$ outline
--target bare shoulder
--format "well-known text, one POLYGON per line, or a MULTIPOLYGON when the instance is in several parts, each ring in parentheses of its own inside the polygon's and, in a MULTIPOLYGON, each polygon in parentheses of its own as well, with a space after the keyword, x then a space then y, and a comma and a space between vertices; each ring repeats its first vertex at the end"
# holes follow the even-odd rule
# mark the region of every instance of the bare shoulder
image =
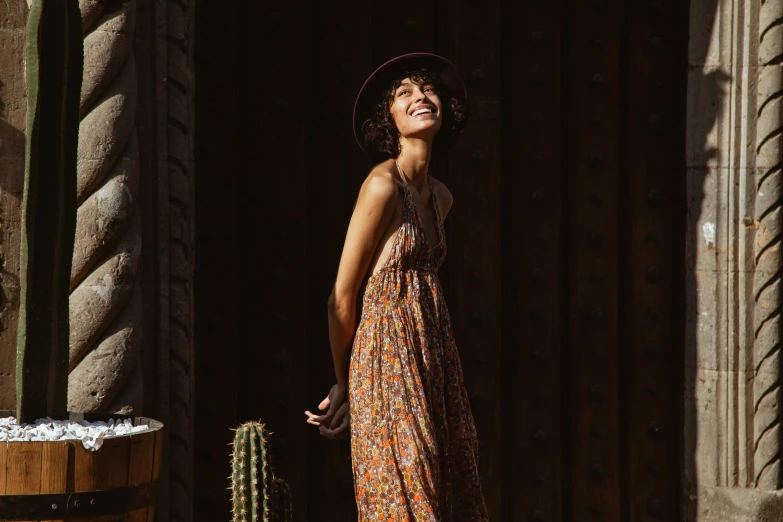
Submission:
POLYGON ((399 182, 393 174, 388 162, 384 162, 375 166, 366 177, 360 189, 354 208, 358 206, 363 208, 370 212, 374 209, 382 208, 387 209, 393 208, 396 204, 397 200, 399 182))
POLYGON ((451 208, 453 203, 453 196, 452 194, 444 183, 436 178, 429 176, 440 208, 439 210, 444 218, 451 208))
POLYGON ((374 199, 379 198, 396 200, 396 195, 401 184, 394 174, 392 169, 393 165, 393 160, 388 160, 375 166, 370 172, 364 181, 361 189, 360 198, 362 192, 374 199))

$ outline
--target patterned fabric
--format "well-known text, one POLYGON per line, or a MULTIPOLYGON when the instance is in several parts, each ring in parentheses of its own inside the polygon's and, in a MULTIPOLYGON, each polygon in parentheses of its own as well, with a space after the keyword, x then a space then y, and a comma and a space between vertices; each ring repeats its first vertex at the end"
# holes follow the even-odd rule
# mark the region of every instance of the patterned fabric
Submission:
POLYGON ((478 446, 475 427, 463 381, 462 369, 437 272, 446 254, 445 236, 436 198, 430 184, 437 231, 437 245, 429 245, 421 218, 406 180, 401 225, 396 234, 390 256, 381 270, 369 278, 364 293, 361 319, 355 337, 350 361, 349 392, 352 462, 355 492, 360 522, 378 521, 479 522, 488 520, 478 473, 478 446))

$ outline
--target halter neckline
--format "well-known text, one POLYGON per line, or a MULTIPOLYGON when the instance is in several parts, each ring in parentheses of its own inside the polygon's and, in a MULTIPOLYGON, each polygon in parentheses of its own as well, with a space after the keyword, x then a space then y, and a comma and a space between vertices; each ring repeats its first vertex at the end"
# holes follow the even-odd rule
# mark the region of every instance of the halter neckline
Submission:
POLYGON ((431 244, 429 239, 419 210, 410 190, 410 185, 404 172, 399 162, 395 159, 395 163, 399 173, 403 180, 407 191, 410 196, 411 202, 413 206, 414 213, 431 256, 433 256, 436 249, 444 243, 445 239, 445 235, 442 230, 442 221, 438 207, 437 199, 428 174, 427 178, 427 184, 430 191, 430 201, 434 211, 434 221, 436 236, 436 244, 431 244))

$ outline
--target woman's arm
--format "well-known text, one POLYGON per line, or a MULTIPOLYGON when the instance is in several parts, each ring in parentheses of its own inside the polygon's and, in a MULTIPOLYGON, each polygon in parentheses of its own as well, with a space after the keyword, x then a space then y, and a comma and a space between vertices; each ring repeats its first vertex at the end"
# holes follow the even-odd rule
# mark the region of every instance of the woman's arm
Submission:
POLYGON ((398 189, 391 172, 382 167, 376 167, 362 185, 349 225, 334 287, 328 301, 328 315, 329 337, 338 389, 342 392, 347 391, 350 353, 356 326, 355 304, 360 287, 380 239, 386 230, 395 211, 398 189))

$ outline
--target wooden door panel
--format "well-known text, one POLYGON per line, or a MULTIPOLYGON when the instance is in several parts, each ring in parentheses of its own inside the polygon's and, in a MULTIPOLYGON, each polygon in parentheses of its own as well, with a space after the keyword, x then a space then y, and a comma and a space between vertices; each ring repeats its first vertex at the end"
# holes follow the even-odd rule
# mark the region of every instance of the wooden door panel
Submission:
POLYGON ((682 351, 679 347, 678 315, 684 316, 681 294, 684 234, 680 230, 683 203, 684 123, 681 118, 682 100, 678 93, 684 92, 685 59, 678 51, 683 48, 682 31, 671 31, 672 20, 677 24, 679 10, 672 1, 655 3, 633 3, 629 6, 628 43, 625 55, 628 62, 627 112, 625 124, 629 130, 625 150, 628 166, 624 183, 626 207, 623 211, 623 233, 626 243, 626 283, 624 295, 627 327, 623 333, 626 347, 622 356, 626 379, 621 386, 621 394, 627 397, 625 408, 626 455, 621 455, 627 463, 626 496, 630 521, 676 520, 679 516, 678 481, 680 454, 678 442, 678 406, 681 400, 678 381, 682 351))
POLYGON ((438 173, 456 197, 446 225, 450 252, 441 273, 480 441, 480 471, 492 521, 673 520, 678 519, 680 370, 683 189, 685 10, 671 1, 635 3, 595 0, 418 2, 415 7, 385 2, 293 3, 272 10, 243 0, 227 11, 204 4, 197 18, 197 162, 197 319, 197 418, 209 427, 197 437, 196 481, 203 520, 213 520, 226 469, 214 450, 239 422, 261 416, 271 425, 280 474, 292 483, 296 520, 343 521, 356 519, 348 442, 331 443, 306 426, 302 410, 315 407, 334 383, 325 312, 354 200, 371 166, 354 142, 350 119, 354 98, 366 76, 387 59, 406 52, 433 51, 455 60, 469 89, 471 124, 438 173), (209 25, 209 8, 225 23, 209 25))
POLYGON ((508 47, 506 58, 508 92, 501 105, 512 116, 503 119, 502 138, 506 161, 501 176, 502 283, 503 407, 504 470, 503 477, 503 521, 561 520, 563 503, 562 472, 562 425, 563 377, 562 326, 564 252, 563 245, 563 203, 562 116, 561 1, 547 2, 511 2, 507 4, 502 26, 508 47))

